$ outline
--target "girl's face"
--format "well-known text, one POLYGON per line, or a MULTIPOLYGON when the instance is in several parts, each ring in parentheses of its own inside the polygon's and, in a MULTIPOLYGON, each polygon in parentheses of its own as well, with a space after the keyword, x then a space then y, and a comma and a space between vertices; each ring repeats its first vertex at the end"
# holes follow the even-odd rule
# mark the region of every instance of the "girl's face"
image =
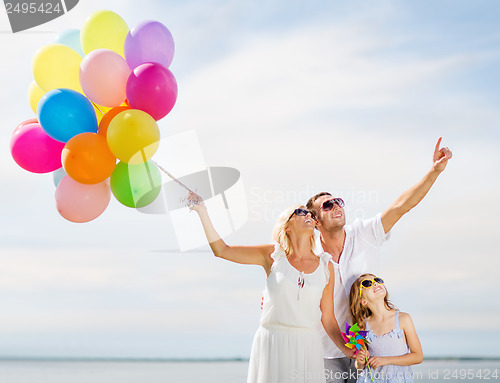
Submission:
POLYGON ((361 282, 360 280, 361 298, 361 303, 364 304, 384 299, 387 293, 387 291, 384 284, 379 283, 374 281, 375 275, 369 275, 362 279, 365 280, 371 280, 372 284, 371 287, 367 288, 361 286, 361 282))

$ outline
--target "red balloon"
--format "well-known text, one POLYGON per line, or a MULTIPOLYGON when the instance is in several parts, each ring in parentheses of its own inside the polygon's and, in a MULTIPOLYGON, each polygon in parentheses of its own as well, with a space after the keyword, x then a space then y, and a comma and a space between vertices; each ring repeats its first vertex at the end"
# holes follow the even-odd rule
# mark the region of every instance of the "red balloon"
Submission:
POLYGON ((142 110, 149 114, 157 121, 166 116, 172 110, 177 98, 178 90, 176 81, 171 71, 158 63, 146 63, 137 67, 130 75, 127 82, 126 93, 128 102, 131 108, 142 110))

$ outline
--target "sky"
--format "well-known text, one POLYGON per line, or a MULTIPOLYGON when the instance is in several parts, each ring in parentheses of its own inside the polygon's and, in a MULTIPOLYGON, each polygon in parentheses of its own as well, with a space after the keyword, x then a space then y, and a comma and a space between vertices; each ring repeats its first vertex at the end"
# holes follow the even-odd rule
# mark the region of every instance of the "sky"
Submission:
MULTIPOLYGON (((176 227, 168 214, 147 214, 123 206, 113 199, 104 214, 87 224, 72 224, 57 214, 52 176, 28 173, 15 164, 8 148, 12 131, 21 122, 34 116, 27 99, 27 89, 32 80, 31 60, 36 51, 65 29, 79 28, 95 10, 108 9, 120 14, 131 29, 143 20, 156 20, 169 27, 177 50, 170 68, 178 81, 179 95, 174 110, 159 123, 163 140, 185 134, 195 134, 193 143, 207 167, 231 167, 240 171, 240 208, 247 207, 247 219, 236 231, 223 237, 228 244, 270 244, 271 230, 280 212, 292 204, 303 203, 313 194, 327 190, 345 199, 348 224, 384 211, 404 190, 418 182, 431 168, 433 147, 440 136, 454 156, 425 199, 394 226, 390 240, 383 246, 381 270, 393 302, 412 317, 426 356, 500 356, 498 273, 500 165, 500 26, 500 5, 496 0, 348 1, 177 1, 83 0, 66 15, 25 32, 12 34, 5 11, 0 10, 0 109, 2 117, 0 140, 1 203, 0 219, 0 357, 247 358, 258 322, 265 272, 257 267, 233 264, 213 257, 206 246, 182 252, 177 238, 179 230, 188 236, 200 227, 176 227)), ((190 160, 181 155, 168 161, 169 169, 180 169, 190 160)))

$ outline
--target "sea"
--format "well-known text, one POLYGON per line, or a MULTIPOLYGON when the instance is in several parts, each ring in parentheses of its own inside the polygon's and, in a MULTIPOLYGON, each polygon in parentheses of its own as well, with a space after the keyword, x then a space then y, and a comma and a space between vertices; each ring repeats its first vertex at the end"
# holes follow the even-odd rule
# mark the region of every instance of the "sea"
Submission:
MULTIPOLYGON (((209 361, 177 360, 66 360, 8 360, 0 360, 0 383, 201 383, 218 383, 222 382, 245 383, 248 366, 248 360, 213 360, 209 361)), ((414 381, 423 383, 450 382, 489 382, 500 381, 500 359, 479 359, 458 358, 454 359, 439 359, 425 360, 422 364, 413 366, 414 381)))

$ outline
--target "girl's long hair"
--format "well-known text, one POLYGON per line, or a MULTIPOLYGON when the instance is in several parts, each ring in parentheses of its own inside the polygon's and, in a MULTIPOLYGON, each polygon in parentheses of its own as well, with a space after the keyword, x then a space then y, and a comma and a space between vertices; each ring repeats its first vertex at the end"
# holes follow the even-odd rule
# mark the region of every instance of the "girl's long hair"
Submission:
MULTIPOLYGON (((350 291, 349 300, 350 312, 352 317, 353 323, 357 323, 360 329, 363 330, 365 329, 365 319, 372 315, 371 310, 366 306, 361 304, 360 290, 361 282, 365 279, 370 276, 374 276, 374 274, 366 273, 357 278, 351 287, 350 291)), ((389 299, 389 295, 386 288, 386 294, 384 298, 385 307, 388 309, 395 309, 395 306, 391 303, 389 299)))

